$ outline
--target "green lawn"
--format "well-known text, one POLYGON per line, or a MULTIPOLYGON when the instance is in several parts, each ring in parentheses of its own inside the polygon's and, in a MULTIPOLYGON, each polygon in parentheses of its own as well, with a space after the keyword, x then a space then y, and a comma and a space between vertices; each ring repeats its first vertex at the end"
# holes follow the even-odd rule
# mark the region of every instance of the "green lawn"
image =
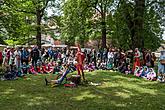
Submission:
POLYGON ((0 110, 165 110, 165 84, 161 84, 155 81, 156 82, 149 81, 132 76, 128 76, 117 73, 106 71, 96 71, 91 73, 86 73, 86 77, 89 81, 102 83, 102 86, 80 86, 76 88, 67 88, 63 86, 55 87, 53 88, 49 86, 45 86, 44 80, 45 76, 50 77, 49 75, 41 75, 35 76, 30 74, 27 79, 20 79, 13 81, 0 81, 0 110))

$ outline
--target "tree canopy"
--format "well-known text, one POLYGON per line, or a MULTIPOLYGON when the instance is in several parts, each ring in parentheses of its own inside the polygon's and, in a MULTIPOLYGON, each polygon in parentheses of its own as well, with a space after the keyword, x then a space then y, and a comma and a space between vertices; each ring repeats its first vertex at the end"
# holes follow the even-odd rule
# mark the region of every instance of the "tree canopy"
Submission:
POLYGON ((145 48, 156 50, 160 45, 162 41, 162 37, 164 24, 165 12, 165 2, 162 0, 1 0, 0 5, 0 34, 1 40, 9 39, 10 40, 17 41, 17 44, 23 44, 31 39, 31 36, 36 36, 36 43, 40 48, 42 34, 49 33, 55 40, 57 35, 54 35, 54 30, 49 29, 50 27, 47 21, 51 22, 51 25, 55 25, 56 29, 56 32, 60 33, 60 40, 69 45, 74 45, 75 42, 78 42, 82 45, 86 44, 87 41, 92 40, 97 40, 102 45, 97 45, 104 48, 111 46, 126 49, 133 49, 137 47, 142 49, 145 48), (48 15, 51 8, 53 14, 49 16, 48 15), (106 42, 108 40, 111 42, 106 42))

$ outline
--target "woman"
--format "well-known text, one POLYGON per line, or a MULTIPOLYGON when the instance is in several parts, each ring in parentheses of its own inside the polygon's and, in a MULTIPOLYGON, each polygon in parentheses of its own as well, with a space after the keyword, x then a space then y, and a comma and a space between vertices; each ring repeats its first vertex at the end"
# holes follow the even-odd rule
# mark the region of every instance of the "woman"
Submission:
POLYGON ((152 52, 148 51, 145 57, 146 61, 146 66, 150 67, 151 65, 151 53, 152 52))
POLYGON ((3 63, 2 63, 4 66, 7 65, 8 61, 7 63, 8 60, 7 55, 7 49, 5 47, 2 54, 3 56, 3 63))
POLYGON ((138 67, 136 66, 140 67, 140 52, 137 47, 135 50, 134 58, 133 71, 134 73, 135 67, 138 67))
POLYGON ((20 68, 21 66, 21 52, 17 46, 15 53, 14 51, 15 59, 15 61, 14 61, 17 68, 20 68))
POLYGON ((165 82, 165 63, 163 62, 165 59, 165 51, 161 51, 161 53, 158 64, 158 80, 162 82, 165 82))
POLYGON ((108 62, 107 62, 109 69, 112 69, 113 68, 114 58, 114 53, 111 48, 110 50, 109 48, 108 57, 108 62))
POLYGON ((151 56, 151 67, 154 68, 154 66, 156 59, 155 53, 152 53, 151 56))

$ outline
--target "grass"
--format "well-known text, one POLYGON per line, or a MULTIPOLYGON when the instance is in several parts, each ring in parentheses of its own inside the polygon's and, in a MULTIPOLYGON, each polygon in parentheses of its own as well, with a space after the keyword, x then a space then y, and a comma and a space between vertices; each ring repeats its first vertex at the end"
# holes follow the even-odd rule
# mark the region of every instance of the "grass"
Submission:
POLYGON ((30 74, 27 79, 20 79, 13 81, 0 81, 0 110, 165 110, 165 84, 161 84, 155 81, 156 82, 149 81, 142 79, 129 75, 128 76, 117 73, 106 71, 96 71, 91 73, 86 73, 86 77, 89 81, 102 83, 102 86, 80 86, 76 88, 67 88, 63 86, 55 87, 53 88, 49 86, 45 86, 44 80, 45 76, 48 77, 52 77, 48 75, 39 75, 35 76, 30 74))

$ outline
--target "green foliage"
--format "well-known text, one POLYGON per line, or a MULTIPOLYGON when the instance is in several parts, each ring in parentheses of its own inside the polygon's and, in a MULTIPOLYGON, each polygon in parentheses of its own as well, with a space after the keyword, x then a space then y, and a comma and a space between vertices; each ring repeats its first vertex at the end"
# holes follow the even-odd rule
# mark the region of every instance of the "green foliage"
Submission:
POLYGON ((164 12, 164 8, 165 2, 161 1, 153 0, 145 0, 144 15, 141 11, 137 12, 138 6, 134 0, 131 1, 123 0, 70 0, 11 0, 2 0, 0 9, 0 33, 1 41, 7 39, 11 40, 18 41, 17 44, 23 44, 22 40, 28 42, 29 37, 34 36, 41 31, 41 34, 49 34, 55 39, 60 39, 54 34, 54 30, 60 33, 60 37, 62 41, 69 45, 74 45, 75 42, 79 42, 82 46, 89 40, 102 40, 103 34, 106 34, 106 39, 110 39, 111 43, 106 45, 110 45, 121 48, 126 49, 130 49, 137 45, 134 44, 144 41, 144 48, 155 50, 159 47, 162 41, 162 37, 164 22, 165 13, 164 12), (53 30, 49 29, 50 28, 47 23, 42 23, 42 21, 47 22, 54 22, 51 24, 57 28, 53 30), (52 16, 48 16, 48 12, 46 11, 48 8, 55 9, 52 16), (137 21, 140 21, 141 26, 139 30, 138 29, 137 21), (38 15, 41 19, 40 23, 37 22, 37 17, 38 15), (106 33, 103 33, 102 29, 106 29, 106 33), (39 15, 36 13, 39 12, 39 15), (135 15, 138 14, 138 16, 135 15))
MULTIPOLYGON (((129 2, 127 2, 123 0, 118 6, 117 10, 115 12, 113 17, 115 26, 113 27, 112 42, 115 46, 120 47, 126 49, 130 49, 136 42, 137 44, 137 40, 136 39, 134 43, 132 40, 133 38, 131 37, 134 37, 132 32, 133 32, 137 31, 132 29, 134 29, 134 22, 136 19, 140 19, 142 18, 135 17, 134 13, 136 6, 135 8, 134 2, 132 3, 128 1, 129 2)), ((152 6, 146 1, 146 6, 144 12, 144 17, 141 19, 145 20, 143 22, 143 30, 144 31, 140 32, 143 36, 140 40, 144 39, 144 48, 150 49, 153 51, 154 51, 160 46, 162 37, 162 33, 163 31, 161 25, 161 14, 159 14, 163 12, 159 12, 152 6)), ((152 4, 156 5, 155 4, 155 3, 159 6, 161 5, 157 2, 156 2, 152 4)))

